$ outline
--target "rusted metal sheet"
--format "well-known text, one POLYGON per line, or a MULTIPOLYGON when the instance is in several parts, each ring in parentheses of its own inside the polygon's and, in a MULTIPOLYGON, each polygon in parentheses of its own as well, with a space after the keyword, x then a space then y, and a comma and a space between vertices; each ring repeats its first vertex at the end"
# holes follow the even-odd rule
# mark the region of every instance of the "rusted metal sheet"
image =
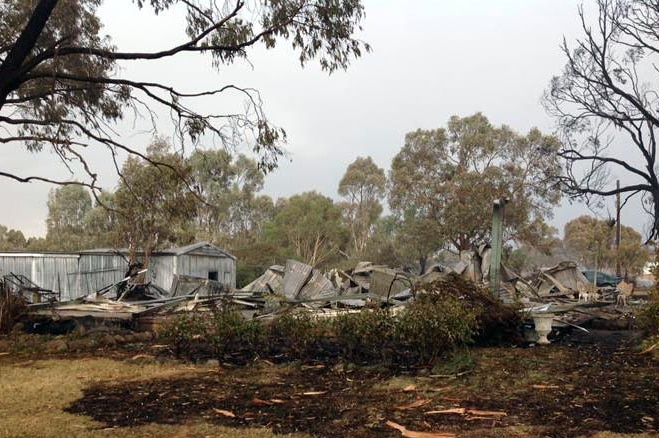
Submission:
POLYGON ((265 273, 241 289, 242 291, 249 292, 271 292, 278 293, 281 289, 282 282, 285 268, 279 265, 274 265, 267 269, 265 273))
POLYGON ((313 306, 318 306, 326 304, 321 301, 314 301, 317 300, 325 300, 335 296, 339 293, 333 286, 330 280, 324 276, 319 270, 313 270, 312 276, 296 296, 297 300, 315 300, 309 303, 313 306))
POLYGON ((289 299, 295 299, 300 291, 311 277, 313 268, 310 266, 294 260, 287 260, 282 286, 282 294, 289 299))

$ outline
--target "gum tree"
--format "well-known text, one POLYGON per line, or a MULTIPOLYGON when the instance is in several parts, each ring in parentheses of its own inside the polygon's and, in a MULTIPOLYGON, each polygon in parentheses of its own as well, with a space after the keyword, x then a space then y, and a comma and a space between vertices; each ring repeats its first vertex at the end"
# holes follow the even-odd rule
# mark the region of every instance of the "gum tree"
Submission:
POLYGON ((582 5, 578 11, 582 36, 573 42, 563 41, 562 49, 567 62, 561 74, 553 78, 543 100, 548 112, 556 118, 561 135, 562 145, 558 155, 563 159, 565 172, 561 180, 562 189, 571 197, 584 199, 589 203, 597 203, 601 198, 621 194, 626 200, 637 195, 642 197, 642 204, 653 221, 648 238, 655 238, 659 231, 659 183, 656 166, 659 119, 659 90, 656 86, 659 51, 659 9, 653 0, 596 0, 596 16, 591 20, 582 5), (616 187, 613 174, 622 181, 620 188, 616 187))
POLYGON ((361 256, 364 252, 374 224, 382 212, 381 200, 386 196, 386 178, 384 170, 378 167, 370 157, 359 157, 349 165, 339 184, 338 192, 346 200, 341 204, 344 218, 351 234, 351 245, 356 256, 361 256))
MULTIPOLYGON (((466 117, 452 116, 446 128, 419 130, 406 134, 404 145, 392 162, 389 179, 390 183, 389 202, 393 212, 403 220, 427 228, 431 223, 437 244, 441 242, 458 251, 471 249, 489 241, 492 219, 492 204, 495 199, 509 198, 510 202, 506 212, 506 238, 541 246, 547 241, 549 228, 545 223, 561 195, 552 182, 558 170, 556 154, 559 144, 555 137, 542 134, 538 129, 532 129, 525 135, 518 134, 505 125, 496 128, 481 113, 466 117)), ((427 243, 433 240, 423 238, 427 243)))
POLYGON ((19 174, 0 168, 0 175, 22 182, 37 181, 86 185, 98 194, 98 176, 88 161, 88 151, 93 147, 106 148, 114 159, 116 171, 121 173, 116 154, 123 152, 152 164, 167 167, 119 140, 113 130, 119 121, 130 116, 142 117, 156 129, 155 116, 157 112, 170 113, 175 128, 177 148, 202 141, 228 148, 248 144, 258 157, 262 170, 275 167, 286 137, 284 130, 272 124, 267 118, 258 91, 243 85, 227 83, 212 89, 178 89, 158 77, 142 80, 128 76, 122 68, 131 63, 178 59, 191 54, 207 57, 218 70, 241 60, 249 62, 249 53, 258 46, 270 49, 285 42, 289 43, 303 66, 314 59, 328 72, 346 68, 351 60, 370 48, 355 37, 365 12, 360 0, 135 0, 135 9, 125 13, 141 13, 140 9, 150 9, 157 14, 170 9, 184 9, 186 16, 184 27, 187 36, 178 43, 151 51, 141 50, 138 43, 132 50, 119 50, 104 31, 96 11, 103 0, 7 0, 0 3, 0 142, 26 148, 34 152, 50 150, 67 166, 75 166, 83 170, 86 178, 78 182, 48 179, 42 175, 19 174), (235 100, 236 95, 245 103, 234 111, 210 113, 197 109, 203 99, 235 100))

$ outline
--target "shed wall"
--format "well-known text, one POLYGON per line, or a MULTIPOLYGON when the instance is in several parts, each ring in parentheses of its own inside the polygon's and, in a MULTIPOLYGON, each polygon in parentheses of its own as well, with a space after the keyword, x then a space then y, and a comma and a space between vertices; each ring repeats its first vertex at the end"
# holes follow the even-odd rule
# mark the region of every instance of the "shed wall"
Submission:
MULTIPOLYGON (((39 286, 47 289, 61 290, 61 300, 71 300, 99 290, 123 279, 128 267, 126 260, 120 254, 100 253, 63 254, 10 253, 0 253, 0 275, 5 275, 12 272, 18 275, 24 275, 39 286)), ((224 253, 212 248, 201 248, 190 253, 153 255, 150 261, 148 280, 169 292, 176 274, 205 278, 209 278, 209 272, 217 272, 217 280, 234 289, 236 282, 236 260, 224 253)))
POLYGON ((160 255, 156 256, 152 256, 150 260, 148 270, 149 280, 154 284, 168 291, 170 290, 174 278, 176 263, 176 256, 172 255, 160 255))
POLYGON ((23 275, 39 286, 46 289, 59 290, 62 294, 61 299, 68 299, 72 292, 67 277, 67 273, 77 269, 78 259, 78 254, 2 254, 0 257, 0 275, 7 275, 11 273, 19 275, 23 275))
POLYGON ((209 272, 218 272, 218 280, 230 288, 235 288, 236 278, 236 264, 235 260, 229 257, 206 256, 191 254, 178 255, 177 268, 177 273, 179 274, 204 278, 209 278, 209 272))
POLYGON ((32 271, 32 257, 28 256, 22 256, 18 257, 13 255, 7 256, 0 256, 0 275, 7 275, 13 272, 18 275, 23 275, 31 279, 32 271))
POLYGON ((43 288, 57 291, 61 291, 61 300, 68 299, 74 291, 68 287, 67 280, 67 273, 77 268, 78 260, 78 256, 74 255, 65 257, 61 256, 56 257, 45 255, 42 257, 36 257, 32 258, 33 268, 32 274, 28 276, 33 282, 43 288))
POLYGON ((117 254, 81 254, 78 265, 68 273, 69 288, 76 293, 71 298, 83 296, 93 292, 98 291, 109 285, 113 284, 124 278, 128 266, 124 258, 117 254))

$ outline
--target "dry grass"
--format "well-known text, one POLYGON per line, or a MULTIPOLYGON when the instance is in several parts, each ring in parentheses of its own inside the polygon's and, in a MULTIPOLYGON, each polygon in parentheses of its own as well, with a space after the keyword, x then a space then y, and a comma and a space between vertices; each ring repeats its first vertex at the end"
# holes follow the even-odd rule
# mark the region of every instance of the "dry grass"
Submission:
MULTIPOLYGON (((63 410, 81 396, 84 388, 99 382, 110 382, 117 383, 180 376, 202 375, 217 371, 213 367, 202 365, 195 366, 175 363, 158 364, 154 362, 138 363, 100 358, 34 360, 19 362, 9 356, 0 356, 0 438, 27 437, 51 438, 60 437, 105 437, 109 438, 136 437, 189 437, 268 438, 276 436, 266 428, 236 429, 219 426, 197 418, 185 424, 169 425, 151 423, 144 426, 109 429, 87 417, 67 413, 63 410)), ((392 393, 399 393, 412 384, 416 387, 416 394, 425 396, 438 392, 450 391, 456 383, 453 379, 438 379, 418 376, 414 377, 394 377, 377 384, 378 389, 392 393)), ((541 428, 524 425, 518 425, 510 427, 474 429, 458 433, 459 438, 528 438, 542 436, 541 428)), ((249 373, 256 380, 265 382, 283 378, 289 370, 282 367, 256 364, 249 373)), ((656 438, 658 434, 618 434, 602 432, 588 438, 656 438)), ((520 378, 526 383, 540 381, 548 376, 531 373, 520 378)), ((303 438, 309 435, 297 434, 292 436, 303 438)), ((496 366, 493 362, 486 366, 496 366)))
POLYGON ((99 358, 68 360, 45 360, 21 362, 9 362, 7 358, 0 358, 0 438, 19 437, 59 438, 63 436, 72 437, 212 437, 266 438, 275 436, 267 429, 232 429, 198 421, 180 425, 167 425, 153 424, 132 428, 105 429, 103 425, 88 418, 67 413, 63 409, 81 396, 83 388, 97 382, 137 380, 210 372, 214 369, 206 366, 194 366, 175 364, 160 364, 154 363, 138 364, 99 358))

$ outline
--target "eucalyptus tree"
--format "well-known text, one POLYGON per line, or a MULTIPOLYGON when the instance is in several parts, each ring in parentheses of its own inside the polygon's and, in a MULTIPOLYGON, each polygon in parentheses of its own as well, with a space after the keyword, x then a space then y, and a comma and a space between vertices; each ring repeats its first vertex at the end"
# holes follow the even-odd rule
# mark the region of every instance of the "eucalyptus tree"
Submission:
POLYGON ((178 43, 152 50, 139 48, 139 35, 152 29, 134 29, 135 47, 125 50, 117 48, 105 33, 97 11, 103 0, 5 0, 0 3, 0 142, 24 147, 34 152, 50 150, 67 166, 83 169, 84 179, 79 181, 57 180, 39 174, 19 173, 9 169, 0 169, 0 175, 22 182, 41 181, 89 186, 95 195, 99 188, 98 176, 89 159, 90 150, 100 147, 107 149, 113 157, 117 173, 122 172, 116 155, 123 152, 152 165, 168 167, 136 148, 117 139, 114 129, 121 120, 130 117, 142 117, 156 129, 155 115, 159 112, 171 113, 177 149, 203 140, 225 148, 247 145, 257 155, 261 169, 272 169, 281 155, 286 136, 285 131, 267 119, 258 91, 245 85, 228 83, 205 89, 179 89, 157 75, 146 81, 130 76, 124 67, 130 64, 178 59, 191 55, 206 57, 219 71, 241 60, 249 63, 250 53, 258 47, 269 49, 288 41, 303 66, 314 59, 328 72, 346 68, 352 59, 369 50, 369 46, 356 37, 365 12, 360 0, 134 0, 135 9, 124 11, 128 14, 143 13, 142 9, 149 9, 158 14, 175 9, 184 11, 186 19, 180 24, 187 36, 178 43), (238 109, 207 112, 200 109, 202 101, 222 102, 239 100, 244 103, 238 109))
POLYGON ((374 224, 382 212, 381 200, 386 196, 386 176, 384 170, 375 164, 371 157, 359 157, 350 164, 339 183, 338 192, 345 200, 341 205, 344 217, 351 234, 351 245, 356 256, 361 256, 364 252, 374 224))
POLYGON ((89 191, 79 185, 68 185, 52 189, 49 194, 47 205, 48 213, 46 221, 47 229, 46 241, 51 250, 77 250, 84 249, 87 245, 86 218, 92 208, 92 199, 89 191))
POLYGON ((657 85, 657 62, 659 55, 659 9, 655 0, 595 0, 593 14, 581 5, 578 10, 582 35, 573 42, 563 41, 562 48, 566 62, 563 71, 552 79, 544 98, 546 109, 556 119, 561 137, 562 146, 559 152, 565 171, 561 179, 562 189, 571 197, 585 199, 588 204, 598 204, 602 198, 620 194, 626 203, 633 196, 641 196, 641 203, 652 220, 649 239, 659 236, 659 181, 657 177, 657 139, 659 124, 659 89, 657 85), (618 179, 623 183, 617 188, 614 179, 618 179))
POLYGON ((278 245, 284 256, 293 256, 313 266, 321 265, 339 254, 345 247, 347 239, 347 234, 341 220, 341 209, 329 198, 316 192, 307 192, 278 200, 276 207, 276 213, 272 221, 265 226, 264 236, 268 242, 278 245))
POLYGON ((556 154, 559 144, 555 137, 542 134, 538 129, 531 129, 527 135, 520 135, 505 125, 495 128, 483 114, 478 113, 464 118, 452 116, 446 127, 432 130, 417 130, 406 135, 404 146, 393 159, 389 178, 390 182, 389 203, 393 211, 402 219, 412 223, 411 228, 426 227, 432 223, 434 239, 423 238, 425 242, 452 247, 457 250, 467 250, 489 241, 492 221, 492 204, 494 200, 506 198, 510 201, 506 213, 506 238, 540 244, 547 237, 545 219, 551 217, 552 209, 559 201, 560 193, 553 182, 559 170, 556 154))

